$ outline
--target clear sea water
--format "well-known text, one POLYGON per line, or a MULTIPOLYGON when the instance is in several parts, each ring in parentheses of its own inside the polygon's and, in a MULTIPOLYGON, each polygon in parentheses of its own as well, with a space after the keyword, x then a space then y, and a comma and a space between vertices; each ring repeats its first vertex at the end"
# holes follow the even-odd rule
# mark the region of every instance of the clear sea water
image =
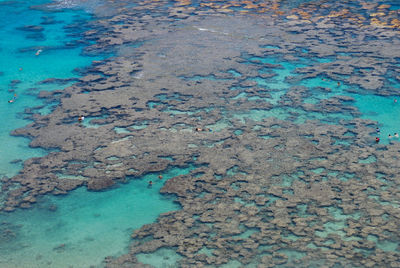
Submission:
MULTIPOLYGON (((175 168, 165 172, 163 182, 157 179, 157 173, 119 185, 113 189, 100 192, 89 192, 83 188, 77 189, 67 196, 45 196, 32 209, 0 214, 0 228, 9 230, 11 236, 15 235, 19 238, 10 243, 6 240, 0 240, 0 267, 70 267, 79 267, 100 266, 103 259, 109 255, 120 255, 128 250, 130 233, 144 224, 154 222, 160 213, 178 209, 172 198, 159 195, 159 190, 165 180, 174 176, 190 172, 190 168, 184 169, 175 168), (146 186, 149 179, 156 182, 151 189, 146 186)), ((29 139, 11 136, 10 132, 29 123, 23 116, 24 109, 43 105, 43 101, 35 97, 40 90, 50 90, 61 89, 67 86, 54 84, 40 85, 39 82, 48 78, 64 78, 79 77, 74 69, 90 65, 91 61, 99 59, 105 56, 91 57, 82 55, 82 46, 69 47, 65 45, 79 38, 73 35, 83 32, 84 28, 73 29, 64 27, 80 21, 87 21, 91 19, 91 15, 83 10, 60 9, 56 12, 36 10, 28 7, 45 3, 45 0, 33 0, 29 1, 0 1, 0 35, 0 115, 3 119, 0 128, 0 175, 10 177, 18 173, 21 168, 21 160, 46 154, 45 150, 29 148, 29 139), (27 25, 40 25, 44 29, 40 32, 25 31, 17 28, 27 25), (17 97, 14 103, 8 103, 15 93, 17 97), (37 57, 34 53, 39 49, 43 50, 37 57)), ((394 96, 359 95, 343 92, 347 85, 335 87, 337 81, 326 81, 316 78, 302 82, 307 87, 325 86, 333 88, 332 92, 325 96, 318 95, 320 99, 338 94, 351 96, 356 99, 355 106, 362 112, 362 118, 375 120, 380 128, 382 143, 388 143, 387 135, 399 132, 398 115, 400 111, 400 98, 398 103, 393 102, 394 96)), ((290 85, 285 82, 285 77, 296 75, 292 72, 299 66, 292 63, 265 57, 262 62, 281 64, 284 68, 274 70, 277 74, 273 83, 257 79, 259 87, 279 88, 268 101, 275 104, 290 85)), ((269 111, 254 110, 246 114, 232 115, 240 120, 249 117, 257 121, 270 116, 286 119, 288 111, 273 109, 269 111)), ((150 256, 140 255, 139 260, 156 266, 171 265, 180 257, 164 260, 163 255, 175 255, 167 250, 161 251, 150 256)), ((303 119, 322 118, 320 114, 303 114, 303 119)), ((338 227, 327 225, 326 232, 336 232, 338 227)), ((393 250, 396 245, 385 245, 381 246, 393 250)), ((52 107, 45 107, 40 112, 47 113, 52 107)), ((235 267, 240 265, 233 263, 229 267, 235 267)), ((246 97, 245 92, 240 97, 246 97)), ((219 128, 225 128, 222 123, 219 128)), ((327 235, 321 231, 321 236, 327 235)), ((377 239, 371 236, 370 240, 377 239)))
MULTIPOLYGON (((104 192, 89 192, 83 188, 78 189, 66 197, 44 197, 34 208, 27 210, 18 210, 12 213, 0 213, 0 230, 7 236, 0 238, 0 267, 8 268, 59 267, 80 267, 99 266, 106 256, 124 253, 128 247, 132 230, 140 227, 144 224, 153 222, 160 213, 178 209, 178 205, 171 199, 160 195, 159 190, 164 182, 157 179, 158 173, 104 192), (155 181, 153 188, 147 189, 148 179, 155 181), (15 235, 18 239, 7 240, 15 235)), ((0 126, 0 175, 9 177, 16 175, 21 168, 21 161, 12 164, 12 160, 22 160, 46 154, 45 150, 29 148, 29 139, 9 135, 12 130, 27 125, 30 121, 25 119, 22 113, 24 109, 44 105, 43 101, 35 96, 42 90, 54 90, 61 89, 69 85, 43 84, 37 83, 49 78, 57 78, 61 79, 79 77, 73 69, 88 66, 93 61, 103 57, 89 57, 82 55, 82 45, 71 48, 66 45, 78 39, 75 35, 79 35, 85 28, 72 29, 67 26, 73 23, 91 21, 91 15, 83 10, 60 9, 48 12, 28 8, 47 2, 40 0, 30 1, 0 1, 0 53, 0 115, 3 120, 0 126), (29 25, 40 25, 44 29, 38 33, 16 29, 29 25), (14 103, 7 103, 13 98, 15 93, 17 97, 14 103), (35 55, 38 49, 42 50, 39 56, 35 55)), ((164 180, 189 171, 184 169, 173 169, 164 174, 164 180)), ((42 114, 51 111, 51 107, 46 106, 40 110, 42 114)))
MULTIPOLYGON (((46 153, 38 149, 32 149, 28 148, 29 140, 18 137, 13 137, 9 135, 12 130, 26 125, 30 122, 24 119, 22 113, 25 108, 40 106, 44 103, 34 96, 42 90, 50 90, 61 89, 69 85, 46 84, 42 85, 37 83, 48 78, 57 78, 64 79, 78 76, 73 72, 75 68, 88 66, 94 58, 81 56, 82 47, 67 47, 68 43, 78 39, 72 35, 77 34, 83 29, 74 30, 63 28, 67 25, 81 21, 86 21, 91 19, 90 15, 83 11, 65 9, 61 12, 45 12, 28 8, 31 6, 46 3, 46 1, 33 0, 35 1, 0 1, 0 33, 2 37, 0 41, 0 95, 0 116, 4 119, 0 127, 0 137, 2 141, 0 145, 0 175, 14 176, 21 167, 21 161, 14 164, 9 162, 19 159, 24 160, 31 157, 42 155, 46 153), (25 31, 19 28, 28 25, 38 25, 44 28, 41 32, 25 31), (17 100, 13 103, 8 103, 13 97, 17 93, 17 100), (40 48, 42 51, 39 56, 34 55, 40 48)), ((41 112, 48 112, 44 108, 41 112)))
POLYGON ((106 256, 124 254, 128 249, 132 231, 139 228, 143 225, 155 221, 159 214, 170 211, 179 209, 178 205, 174 203, 172 198, 160 195, 159 191, 165 180, 178 175, 189 173, 191 168, 185 169, 172 169, 163 174, 163 180, 158 179, 158 174, 151 174, 137 180, 133 179, 129 183, 120 185, 110 190, 102 192, 90 192, 83 188, 75 190, 66 197, 43 197, 33 209, 21 210, 4 215, 0 215, 1 228, 10 230, 19 238, 10 242, 6 240, 0 240, 0 267, 28 268, 35 267, 91 267, 101 267, 101 263, 106 256), (148 188, 148 180, 154 182, 152 187, 148 188))

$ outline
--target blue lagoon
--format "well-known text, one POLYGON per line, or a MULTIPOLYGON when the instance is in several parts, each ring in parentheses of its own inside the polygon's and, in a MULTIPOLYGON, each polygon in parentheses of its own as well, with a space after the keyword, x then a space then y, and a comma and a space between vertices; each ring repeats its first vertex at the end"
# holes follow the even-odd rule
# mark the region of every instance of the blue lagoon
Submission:
POLYGON ((0 1, 0 52, 0 112, 4 122, 0 127, 0 267, 138 267, 145 264, 156 267, 398 267, 400 262, 400 234, 398 229, 400 148, 398 116, 400 109, 400 7, 396 1, 296 1, 274 0, 252 1, 180 1, 76 0, 64 1, 33 0, 29 1, 0 1))

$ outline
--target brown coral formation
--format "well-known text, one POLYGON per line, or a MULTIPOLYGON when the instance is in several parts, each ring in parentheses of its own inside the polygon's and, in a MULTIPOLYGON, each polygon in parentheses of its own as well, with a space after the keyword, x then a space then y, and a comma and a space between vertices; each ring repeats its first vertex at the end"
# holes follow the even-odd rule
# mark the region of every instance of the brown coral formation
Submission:
MULTIPOLYGON (((238 4, 202 3, 196 8, 188 1, 179 1, 172 7, 163 6, 164 2, 145 1, 137 7, 127 8, 120 7, 123 11, 93 22, 93 30, 85 33, 85 39, 97 41, 86 49, 86 54, 114 50, 117 56, 101 62, 94 62, 80 81, 62 91, 41 93, 40 97, 60 103, 50 115, 33 114, 34 122, 13 134, 32 137, 31 146, 57 150, 44 157, 31 159, 25 162, 23 170, 14 178, 4 178, 2 187, 9 193, 2 209, 8 211, 34 203, 37 196, 49 193, 62 194, 83 185, 93 190, 101 190, 121 181, 150 172, 159 172, 174 166, 193 165, 197 168, 188 175, 175 177, 166 182, 161 193, 176 195, 183 209, 161 215, 156 223, 144 226, 132 235, 133 242, 128 254, 106 260, 109 267, 140 267, 140 254, 151 254, 162 248, 173 248, 181 257, 177 266, 186 267, 229 264, 233 259, 244 266, 248 265, 294 267, 333 266, 348 267, 396 267, 400 261, 397 201, 400 195, 398 178, 400 145, 396 143, 389 146, 375 144, 372 134, 376 122, 360 119, 360 113, 346 93, 359 92, 393 96, 399 90, 388 84, 385 76, 394 76, 399 69, 396 58, 400 58, 399 41, 395 27, 377 24, 375 20, 369 24, 353 10, 343 9, 339 2, 337 11, 311 16, 318 9, 314 4, 304 5, 300 9, 286 10, 288 20, 281 20, 279 6, 248 1, 239 6, 252 16, 223 16, 238 4), (309 88, 300 83, 309 79, 326 79, 346 85, 340 93, 317 99, 315 103, 306 101, 316 92, 331 93, 339 90, 330 88, 309 88), (262 58, 271 58, 296 64, 290 74, 283 78, 279 75, 287 66, 263 62, 262 58), (86 115, 85 123, 76 122, 79 115, 86 115), (275 93, 281 93, 279 100, 273 101, 275 93), (213 131, 194 131, 197 127, 213 131), (264 16, 268 11, 276 17, 264 16)), ((385 6, 379 6, 379 13, 368 15, 379 20, 389 12, 392 25, 396 25, 396 15, 385 6)), ((365 4, 360 9, 370 14, 375 7, 365 4)))

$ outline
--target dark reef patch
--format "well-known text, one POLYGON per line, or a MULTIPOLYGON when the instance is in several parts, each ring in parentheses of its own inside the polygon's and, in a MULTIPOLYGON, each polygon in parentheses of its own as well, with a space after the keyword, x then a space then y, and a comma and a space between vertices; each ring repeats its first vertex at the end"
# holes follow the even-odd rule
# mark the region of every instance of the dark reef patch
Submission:
MULTIPOLYGON (((155 223, 146 225, 132 234, 132 244, 128 253, 118 257, 105 259, 107 267, 145 267, 138 259, 139 254, 151 254, 162 248, 172 248, 181 256, 178 267, 209 266, 213 267, 237 261, 243 266, 278 267, 397 267, 400 260, 397 200, 400 196, 398 174, 400 144, 374 144, 375 122, 362 119, 349 92, 390 96, 398 94, 398 90, 385 82, 389 73, 394 77, 400 68, 396 58, 400 58, 398 14, 385 8, 361 2, 355 10, 345 9, 346 4, 329 1, 323 4, 307 3, 291 10, 284 10, 276 3, 261 1, 247 4, 210 2, 193 5, 184 1, 168 6, 165 1, 146 1, 140 6, 129 6, 123 1, 108 14, 102 7, 97 21, 92 22, 92 30, 85 32, 82 42, 94 42, 84 50, 86 54, 114 51, 116 56, 103 61, 93 63, 76 83, 62 91, 40 92, 39 97, 60 103, 50 114, 42 115, 29 110, 34 121, 24 128, 15 130, 13 134, 32 138, 30 146, 57 150, 46 156, 25 161, 22 171, 14 178, 3 178, 3 186, 7 194, 2 210, 7 211, 28 207, 44 194, 66 194, 77 187, 85 186, 93 190, 102 190, 128 178, 165 170, 172 166, 181 167, 192 165, 198 167, 191 173, 168 180, 160 192, 175 195, 183 209, 161 215, 155 223), (338 83, 336 87, 306 87, 300 83, 308 79, 324 79, 338 83), (300 64, 282 79, 283 62, 300 64), (305 101, 315 92, 332 94, 313 103, 305 101), (389 242, 398 246, 390 250, 381 245, 389 242), (263 58, 271 59, 282 64, 264 63, 263 58), (87 117, 83 123, 76 121, 81 114, 87 117), (344 86, 340 94, 333 94, 340 86, 344 86)), ((68 81, 52 79, 44 82, 59 83, 68 81)), ((40 31, 29 27, 24 31, 40 31)))

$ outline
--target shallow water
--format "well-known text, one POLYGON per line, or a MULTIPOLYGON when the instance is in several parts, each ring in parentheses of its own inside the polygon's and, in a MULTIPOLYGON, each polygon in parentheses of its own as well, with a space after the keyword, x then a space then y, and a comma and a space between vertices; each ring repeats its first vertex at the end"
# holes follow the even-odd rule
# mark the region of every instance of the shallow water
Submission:
MULTIPOLYGON (((163 173, 164 179, 160 181, 157 173, 134 179, 107 191, 91 192, 82 187, 64 196, 43 196, 33 208, 0 214, 1 230, 4 239, 0 243, 0 267, 78 267, 101 266, 105 256, 118 256, 128 252, 132 231, 155 221, 161 213, 181 209, 172 198, 158 194, 164 181, 176 176, 189 173, 193 167, 170 169, 163 173), (154 181, 154 187, 148 188, 148 180, 154 181)), ((0 16, 6 18, 10 23, 0 26, 1 35, 13 37, 0 39, 0 81, 1 117, 7 118, 0 128, 0 153, 0 174, 11 177, 18 173, 25 159, 46 154, 45 150, 29 148, 29 139, 10 136, 10 132, 29 123, 22 113, 27 108, 45 105, 37 109, 43 114, 50 113, 55 104, 45 104, 35 96, 41 90, 57 90, 71 85, 73 81, 60 84, 37 84, 48 78, 64 78, 79 77, 74 69, 90 65, 91 61, 105 56, 91 57, 82 54, 83 45, 74 43, 87 26, 64 28, 69 24, 93 19, 90 15, 81 10, 62 9, 55 12, 29 9, 29 5, 37 5, 45 2, 37 0, 29 2, 0 2, 0 16), (40 25, 44 28, 38 31, 15 29, 28 25, 40 25), (15 93, 17 97, 14 103, 6 103, 15 93), (43 50, 39 55, 34 55, 38 49, 43 50)), ((240 92, 230 99, 255 103, 260 102, 271 104, 272 108, 255 108, 239 111, 223 107, 224 116, 217 121, 204 126, 217 135, 231 130, 237 137, 247 133, 242 130, 232 128, 236 120, 244 125, 248 122, 261 122, 272 118, 299 124, 314 120, 333 125, 340 125, 342 121, 361 118, 377 121, 364 133, 357 133, 358 136, 369 137, 374 147, 374 136, 379 136, 382 144, 386 145, 398 142, 397 138, 388 139, 389 134, 400 133, 397 116, 400 111, 397 95, 381 96, 337 80, 320 76, 304 79, 295 85, 307 87, 302 102, 317 106, 324 101, 339 95, 354 98, 344 103, 356 108, 359 114, 346 111, 330 112, 315 108, 305 109, 281 104, 293 85, 289 80, 300 76, 296 69, 332 62, 332 57, 312 59, 299 57, 294 61, 286 60, 278 56, 281 52, 279 46, 265 44, 266 49, 276 50, 276 56, 243 56, 243 64, 277 64, 267 70, 276 74, 270 78, 261 78, 263 70, 259 69, 260 76, 247 78, 241 82, 255 82, 258 87, 270 93, 268 97, 247 92, 245 87, 235 86, 226 90, 240 92), (375 127, 381 128, 379 133, 375 133, 375 127)), ((398 241, 383 240, 372 234, 365 238, 345 233, 349 220, 357 220, 361 217, 359 212, 348 213, 335 206, 330 206, 325 210, 328 218, 315 234, 322 242, 310 241, 305 247, 324 251, 335 244, 337 237, 347 242, 365 240, 375 243, 377 248, 385 252, 395 252, 399 245, 398 241)), ((356 174, 329 170, 309 161, 306 175, 285 175, 276 180, 276 185, 283 187, 285 196, 293 195, 292 184, 297 181, 304 181, 304 177, 316 178, 317 182, 329 182, 336 178, 343 183, 361 180, 356 174)), ((182 257, 174 248, 162 248, 153 252, 137 254, 138 261, 158 267, 175 267, 182 257)), ((307 253, 280 245, 276 252, 287 257, 288 263, 295 263, 305 257, 307 253)), ((212 74, 202 77, 194 72, 193 76, 179 77, 188 82, 201 84, 206 81, 225 82, 231 79, 212 74)), ((140 124, 112 128, 118 134, 125 134, 148 129, 152 124, 145 120, 140 124)), ((307 211, 311 204, 299 204, 289 212, 303 218, 316 217, 315 213, 307 211)), ((173 105, 162 110, 173 118, 182 115, 191 116, 201 110, 178 110, 173 105)), ((145 104, 152 110, 168 101, 180 102, 179 95, 168 99, 166 94, 155 96, 161 101, 150 101, 145 104)), ((240 234, 233 236, 238 239, 247 239, 257 235, 259 229, 241 225, 240 234)), ((378 163, 375 155, 361 155, 356 162, 369 168, 378 163)), ((260 209, 264 207, 244 198, 236 197, 232 200, 246 207, 260 209)), ((351 146, 355 135, 349 132, 347 140, 337 137, 332 145, 351 146)), ((265 207, 273 206, 285 199, 271 194, 264 194, 267 200, 265 207)), ((77 1, 56 1, 55 8, 81 7, 77 1)), ((226 171, 226 176, 246 176, 252 171, 240 172, 235 165, 226 171)), ((266 253, 259 254, 254 262, 245 264, 249 267, 256 267, 262 257, 271 255, 271 249, 265 246, 266 253)), ((289 232, 282 232, 281 239, 295 242, 302 237, 289 232)), ((100 128, 90 120, 105 118, 88 116, 82 125, 87 128, 100 128)), ((397 208, 395 203, 381 200, 380 196, 370 193, 369 199, 397 208)), ((240 267, 244 265, 236 258, 219 267, 240 267)), ((225 140, 203 143, 205 147, 211 148, 223 146, 225 140)), ((212 257, 214 251, 204 246, 197 253, 212 257)), ((229 69, 232 79, 242 79, 242 75, 238 70, 229 69)), ((88 1, 83 8, 90 11, 100 1, 88 1)), ((59 174, 59 179, 84 179, 84 177, 59 174)), ((389 73, 386 77, 392 87, 400 87, 389 73)), ((257 136, 271 142, 277 137, 265 134, 257 136)), ((189 126, 179 122, 176 127, 184 126, 187 133, 191 131, 189 126)), ((306 1, 291 1, 291 5, 295 6, 306 1)), ((366 257, 372 252, 358 249, 366 257)), ((197 144, 189 144, 187 148, 198 148, 197 144)), ((240 190, 239 184, 232 184, 235 190, 240 190)), ((118 160, 118 157, 108 157, 109 161, 118 160)), ((323 161, 328 159, 322 157, 314 160, 323 161)), ((214 108, 206 108, 206 112, 212 112, 214 108)), ((391 10, 397 10, 396 5, 392 5, 391 10)), ((219 204, 217 197, 212 204, 219 204)), ((204 197, 206 191, 198 195, 204 197)), ((252 130, 258 130, 256 124, 252 130)), ((214 176, 221 180, 221 175, 214 176)))
POLYGON ((0 214, 1 231, 11 230, 0 243, 1 267, 80 267, 100 266, 105 256, 120 255, 127 251, 132 231, 148 223, 152 222, 162 213, 179 209, 179 205, 173 202, 174 198, 160 195, 159 191, 165 181, 172 177, 188 173, 192 168, 183 169, 172 169, 163 174, 163 180, 158 179, 158 174, 151 174, 141 178, 133 179, 129 183, 117 185, 115 189, 99 192, 90 192, 83 188, 76 189, 67 196, 53 196, 45 197, 32 209, 0 214), (153 186, 148 188, 148 181, 153 181, 153 186), (12 239, 15 235, 16 239, 12 239))
MULTIPOLYGON (((67 46, 68 42, 72 45, 84 28, 71 29, 64 26, 81 21, 87 21, 91 18, 89 14, 78 10, 74 11, 68 10, 53 12, 45 12, 29 9, 30 5, 46 4, 45 0, 28 1, 2 2, 0 10, 0 17, 7 22, 0 25, 0 33, 2 37, 0 41, 0 73, 0 101, 0 116, 5 119, 0 127, 0 137, 2 141, 0 145, 0 174, 11 177, 16 174, 21 167, 21 161, 9 163, 14 160, 24 160, 32 157, 45 155, 44 150, 28 148, 29 140, 24 138, 10 136, 11 131, 29 124, 29 120, 25 120, 22 114, 25 108, 37 107, 44 105, 43 101, 35 97, 42 90, 52 90, 61 89, 73 83, 71 81, 60 85, 52 83, 48 84, 39 84, 37 83, 49 78, 65 79, 77 77, 73 69, 85 67, 98 58, 88 57, 81 55, 82 46, 78 44, 73 46, 67 46), (16 29, 28 25, 36 25, 42 27, 40 32, 20 30, 16 29), (17 97, 14 103, 7 103, 13 98, 15 93, 17 97), (34 55, 39 49, 43 50, 38 56, 34 55)), ((50 112, 45 109, 41 112, 50 112)))

